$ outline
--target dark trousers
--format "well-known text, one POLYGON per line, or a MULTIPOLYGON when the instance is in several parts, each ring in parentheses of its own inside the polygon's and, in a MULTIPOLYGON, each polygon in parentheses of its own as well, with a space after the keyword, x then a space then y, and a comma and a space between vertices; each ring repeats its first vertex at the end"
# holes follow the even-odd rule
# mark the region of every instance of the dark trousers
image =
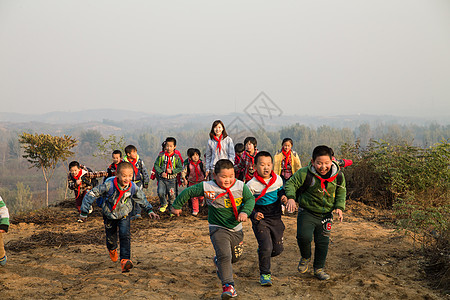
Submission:
POLYGON ((244 235, 242 230, 236 232, 230 231, 226 229, 218 227, 210 227, 210 238, 214 248, 216 255, 217 260, 218 276, 222 283, 222 285, 226 284, 230 284, 234 285, 232 266, 232 262, 233 263, 237 262, 240 258, 242 254, 243 250, 243 237, 244 235))
POLYGON ((331 226, 332 213, 321 216, 315 215, 305 210, 303 210, 298 213, 297 228, 297 240, 300 251, 301 257, 308 259, 311 257, 311 242, 314 235, 315 250, 313 268, 324 268, 327 255, 329 243, 329 238, 331 226), (327 219, 328 221, 324 223, 327 219))
POLYGON ((108 250, 113 250, 118 248, 117 242, 118 240, 117 235, 119 236, 120 248, 120 259, 130 259, 131 246, 130 217, 124 217, 121 219, 114 220, 104 217, 104 221, 106 237, 106 245, 108 250))
POLYGON ((285 228, 284 224, 280 218, 272 219, 269 218, 267 219, 256 220, 252 219, 252 228, 254 232, 256 238, 258 242, 258 248, 259 266, 260 274, 271 274, 271 258, 281 254, 284 248, 283 245, 283 235, 285 228))
POLYGON ((79 195, 78 195, 77 194, 77 190, 75 190, 75 196, 76 194, 77 196, 75 202, 76 200, 76 206, 79 213, 81 213, 81 209, 82 201, 84 197, 85 196, 87 191, 82 192, 81 191, 79 195))

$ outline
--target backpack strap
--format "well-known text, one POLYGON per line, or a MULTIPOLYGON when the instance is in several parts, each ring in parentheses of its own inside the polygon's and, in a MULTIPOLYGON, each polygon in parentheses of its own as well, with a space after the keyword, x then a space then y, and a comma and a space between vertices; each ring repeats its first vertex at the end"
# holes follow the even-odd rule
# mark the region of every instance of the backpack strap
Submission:
MULTIPOLYGON (((305 192, 311 185, 312 181, 314 175, 311 173, 309 169, 307 170, 307 174, 303 183, 301 187, 297 190, 296 195, 296 199, 294 200, 297 200, 301 194, 305 192)), ((343 180, 343 175, 341 171, 342 170, 339 170, 336 179, 336 183, 337 185, 341 185, 343 180)))

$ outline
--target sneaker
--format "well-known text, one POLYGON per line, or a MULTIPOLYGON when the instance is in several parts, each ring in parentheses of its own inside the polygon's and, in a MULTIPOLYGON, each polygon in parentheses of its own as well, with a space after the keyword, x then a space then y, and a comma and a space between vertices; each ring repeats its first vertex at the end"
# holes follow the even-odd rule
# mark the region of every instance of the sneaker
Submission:
POLYGON ((133 268, 133 264, 131 260, 127 259, 122 259, 121 261, 122 273, 128 272, 133 268))
POLYGON ((193 217, 194 216, 197 216, 198 214, 198 212, 192 212, 193 217))
POLYGON ((91 206, 89 210, 89 214, 91 214, 93 211, 93 207, 91 206))
POLYGON ((161 211, 163 214, 166 210, 168 206, 167 204, 162 206, 159 208, 160 213, 161 211))
POLYGON ((306 259, 302 257, 300 260, 299 264, 298 265, 298 270, 300 273, 304 273, 307 272, 308 268, 308 265, 311 259, 306 259))
POLYGON ((5 266, 7 262, 7 256, 5 255, 4 257, 0 258, 0 266, 5 266))
POLYGON ((118 260, 118 253, 117 249, 113 249, 115 250, 109 250, 108 249, 110 258, 113 262, 117 262, 118 260))
POLYGON ((330 279, 330 275, 325 272, 322 268, 318 268, 320 269, 314 269, 314 276, 321 280, 326 280, 330 279))
POLYGON ((225 284, 224 286, 223 284, 223 291, 221 297, 221 299, 228 299, 237 297, 237 294, 235 289, 233 285, 229 284, 225 284))
POLYGON ((77 222, 79 223, 83 223, 85 221, 81 218, 78 218, 77 222))
POLYGON ((272 274, 262 274, 260 277, 259 283, 260 281, 261 286, 272 286, 271 275, 272 274))

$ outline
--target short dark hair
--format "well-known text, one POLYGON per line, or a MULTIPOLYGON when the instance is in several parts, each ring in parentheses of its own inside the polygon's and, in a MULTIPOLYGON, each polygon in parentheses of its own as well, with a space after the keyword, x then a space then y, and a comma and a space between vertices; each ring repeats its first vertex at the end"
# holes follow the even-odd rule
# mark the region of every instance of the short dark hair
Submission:
POLYGON ((74 167, 80 168, 80 165, 78 161, 73 161, 69 163, 69 168, 70 170, 73 166, 74 167))
POLYGON ((121 172, 122 169, 129 169, 133 170, 133 165, 129 162, 124 161, 120 162, 117 166, 116 174, 117 172, 117 174, 121 172))
POLYGON ((245 147, 243 143, 237 143, 234 148, 235 150, 235 152, 243 152, 245 149, 245 147))
POLYGON ((196 154, 198 154, 199 157, 201 157, 201 154, 199 149, 195 148, 191 148, 188 150, 188 157, 191 158, 196 154), (189 150, 190 150, 192 151, 189 152, 189 150))
POLYGON ((315 147, 313 151, 312 156, 313 161, 315 161, 317 157, 322 156, 329 156, 331 160, 333 156, 333 150, 329 147, 325 145, 320 145, 316 147, 315 147))
POLYGON ((192 157, 194 148, 188 148, 187 153, 187 155, 189 158, 192 157))
POLYGON ((257 143, 257 141, 255 137, 248 137, 246 138, 245 138, 244 142, 244 146, 249 142, 253 144, 256 149, 257 143))
POLYGON ((177 143, 175 138, 173 137, 167 137, 163 144, 163 147, 165 147, 168 142, 172 142, 174 145, 175 147, 177 143))
POLYGON ((226 159, 221 159, 217 161, 214 168, 214 173, 217 174, 221 172, 221 170, 226 169, 233 169, 234 171, 234 166, 232 162, 230 160, 226 159))
POLYGON ((214 132, 214 128, 219 124, 221 124, 223 128, 222 137, 225 138, 228 136, 228 135, 225 128, 224 123, 220 120, 215 120, 212 125, 210 133, 209 132, 210 139, 214 139, 215 134, 214 132))
POLYGON ((131 152, 136 151, 137 153, 137 148, 133 145, 130 145, 126 146, 124 150, 126 154, 130 154, 131 152))
POLYGON ((293 144, 293 140, 290 138, 284 138, 282 141, 282 145, 286 142, 290 142, 292 146, 293 144))
POLYGON ((270 157, 273 163, 273 159, 272 156, 269 152, 265 151, 259 151, 256 155, 254 159, 255 164, 257 164, 260 157, 270 157))
POLYGON ((112 153, 112 155, 119 154, 122 159, 122 151, 120 150, 114 150, 112 153))

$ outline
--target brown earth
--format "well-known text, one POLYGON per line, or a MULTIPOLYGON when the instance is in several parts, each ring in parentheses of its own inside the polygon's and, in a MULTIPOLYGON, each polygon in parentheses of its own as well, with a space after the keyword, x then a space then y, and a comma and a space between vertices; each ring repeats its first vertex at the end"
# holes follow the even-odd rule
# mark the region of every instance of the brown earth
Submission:
MULTIPOLYGON (((0 269, 0 299, 109 299, 113 297, 124 299, 144 298, 149 299, 220 299, 221 287, 212 260, 214 253, 209 239, 206 216, 193 217, 187 213, 175 219, 164 215, 161 220, 155 221, 145 218, 132 222, 132 257, 135 267, 130 273, 121 274, 119 263, 110 262, 104 242, 103 224, 98 208, 85 224, 75 223, 77 214, 71 204, 59 206, 15 217, 9 233, 4 235, 8 258, 8 265, 0 269)), ((296 241, 296 216, 283 216, 286 229, 284 237, 285 249, 281 256, 273 258, 272 269, 274 285, 270 287, 261 287, 258 282, 259 276, 256 248, 257 244, 249 222, 244 223, 245 253, 241 261, 234 265, 236 288, 240 299, 442 299, 447 297, 430 288, 420 267, 421 257, 414 254, 412 243, 408 238, 386 225, 374 222, 386 221, 390 215, 358 203, 350 202, 343 222, 334 225, 326 269, 332 277, 330 281, 322 282, 314 278, 311 273, 300 275, 297 270, 299 253, 296 241)))

